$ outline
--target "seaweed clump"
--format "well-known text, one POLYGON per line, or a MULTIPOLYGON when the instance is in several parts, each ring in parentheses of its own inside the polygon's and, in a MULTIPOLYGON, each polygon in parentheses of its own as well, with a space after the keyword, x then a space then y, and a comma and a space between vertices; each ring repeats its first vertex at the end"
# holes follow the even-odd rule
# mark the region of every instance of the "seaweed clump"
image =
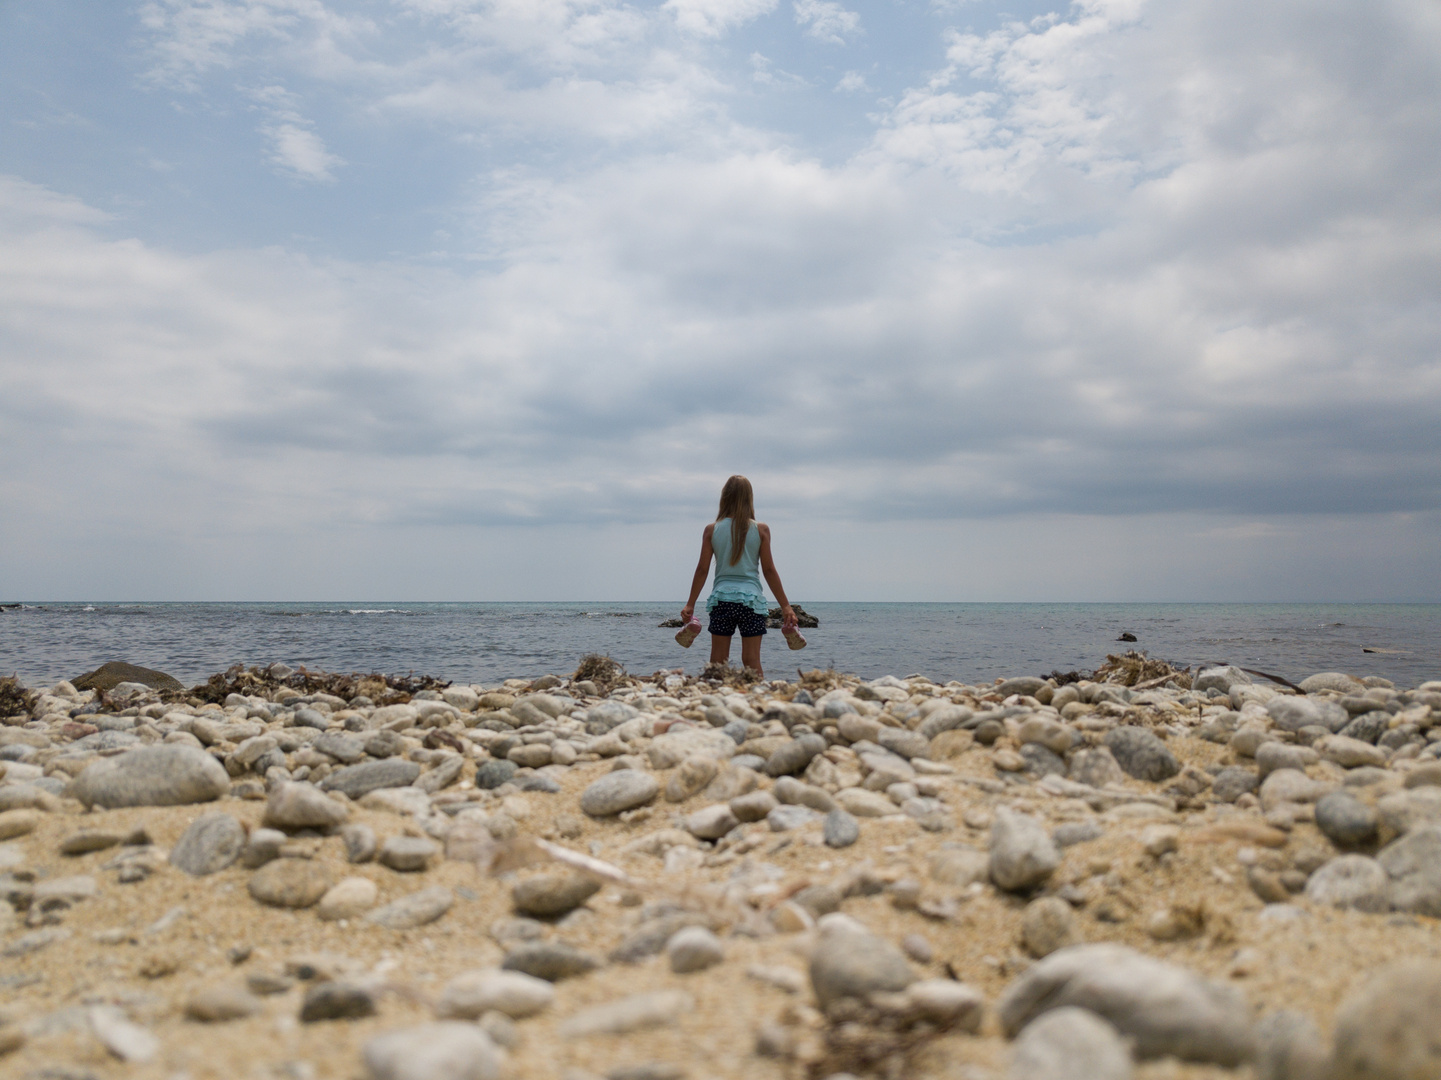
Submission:
POLYGON ((735 668, 724 662, 709 662, 698 677, 702 680, 720 683, 726 685, 740 687, 747 687, 761 680, 761 676, 751 669, 745 667, 735 668))
POLYGON ((277 664, 267 668, 253 667, 246 669, 238 663, 223 673, 214 674, 204 683, 175 695, 198 699, 203 703, 222 703, 229 694, 270 696, 284 687, 303 694, 326 693, 347 701, 363 695, 376 705, 404 704, 410 701, 413 695, 426 690, 442 690, 451 685, 450 681, 429 676, 350 673, 342 674, 307 670, 303 665, 296 670, 277 664))
POLYGON ((1184 689, 1190 689, 1191 676, 1189 667, 1179 668, 1165 661, 1152 659, 1143 652, 1129 650, 1120 655, 1108 654, 1105 662, 1092 675, 1092 681, 1135 687, 1145 685, 1155 686, 1172 680, 1184 689))
POLYGON ((36 694, 19 683, 17 675, 0 678, 0 717, 29 713, 36 699, 36 694))
POLYGON ((596 653, 583 655, 572 677, 573 682, 588 681, 594 683, 598 688, 607 691, 626 678, 626 672, 623 666, 609 656, 596 653))

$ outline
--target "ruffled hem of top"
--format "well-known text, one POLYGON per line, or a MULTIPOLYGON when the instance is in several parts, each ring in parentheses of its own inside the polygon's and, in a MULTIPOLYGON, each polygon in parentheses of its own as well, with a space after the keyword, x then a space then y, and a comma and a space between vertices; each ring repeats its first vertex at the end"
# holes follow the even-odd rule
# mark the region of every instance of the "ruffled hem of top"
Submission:
POLYGON ((722 586, 713 590, 707 601, 706 611, 711 613, 720 602, 732 602, 745 605, 757 614, 768 615, 769 605, 764 595, 760 595, 735 587, 722 586))

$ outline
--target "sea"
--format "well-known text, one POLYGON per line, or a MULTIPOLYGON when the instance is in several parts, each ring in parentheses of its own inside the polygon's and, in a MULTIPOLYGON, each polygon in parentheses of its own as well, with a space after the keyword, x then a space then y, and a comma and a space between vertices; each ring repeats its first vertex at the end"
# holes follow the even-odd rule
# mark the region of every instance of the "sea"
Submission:
MULTIPOLYGON (((34 688, 77 677, 107 661, 120 660, 162 670, 190 685, 239 663, 247 666, 277 662, 323 671, 429 675, 452 681, 493 685, 507 678, 570 674, 585 653, 607 654, 637 676, 663 670, 697 674, 709 659, 709 639, 704 633, 688 651, 659 622, 677 615, 673 603, 415 603, 378 601, 334 603, 31 603, 0 607, 0 671, 34 688)), ((937 681, 984 682, 1001 676, 1094 670, 1111 654, 1133 649, 1182 666, 1227 662, 1297 681, 1318 670, 1381 676, 1404 688, 1441 677, 1441 604, 1199 604, 875 603, 802 603, 819 621, 803 651, 791 652, 778 632, 768 634, 761 660, 768 678, 794 677, 798 668, 831 668, 869 678, 923 674, 937 681)), ((731 661, 739 664, 739 641, 735 641, 731 661)))

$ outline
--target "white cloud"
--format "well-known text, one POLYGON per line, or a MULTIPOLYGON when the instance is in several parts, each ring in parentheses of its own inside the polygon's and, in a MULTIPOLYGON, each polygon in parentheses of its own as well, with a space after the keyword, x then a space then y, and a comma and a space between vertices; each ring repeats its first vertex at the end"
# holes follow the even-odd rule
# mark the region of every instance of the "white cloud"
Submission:
POLYGON ((293 122, 287 121, 264 126, 261 130, 271 141, 270 160, 281 169, 300 179, 315 182, 332 182, 335 178, 333 169, 344 163, 342 159, 326 150, 323 140, 310 128, 293 122))
MULTIPOLYGON (((948 38, 941 68, 898 97, 861 153, 825 162, 793 137, 736 122, 711 45, 656 28, 681 12, 648 15, 616 3, 412 3, 404 16, 415 37, 369 54, 341 33, 300 32, 331 19, 314 4, 160 5, 189 36, 171 50, 172 83, 216 73, 249 84, 277 165, 310 180, 332 179, 339 164, 308 120, 317 86, 333 87, 355 118, 472 136, 490 156, 461 210, 436 210, 453 248, 477 262, 447 271, 239 249, 186 255, 138 238, 87 204, 19 180, 0 184, 0 437, 6 505, 41 508, 56 490, 105 519, 108 532, 255 535, 274 522, 314 522, 316 550, 329 527, 435 537, 535 522, 562 528, 660 527, 712 503, 717 474, 750 472, 778 513, 872 535, 898 523, 950 539, 978 525, 998 562, 1009 547, 1044 555, 1046 529, 1086 538, 1074 566, 1104 563, 1134 521, 1160 589, 1219 542, 1247 546, 1262 581, 1265 544, 1321 552, 1321 533, 1361 543, 1363 519, 1391 540, 1433 532, 1441 502, 1441 337, 1432 285, 1441 266, 1436 29, 1422 8, 1395 0, 1358 11, 1301 4, 1079 4, 1069 16, 948 38), (506 138, 542 145, 531 158, 507 149, 506 138)), ((745 87, 805 84, 756 53, 745 87)), ((1341 566, 1342 542, 1308 564, 1341 566)), ((1224 565, 1210 563, 1208 587, 1225 592, 1224 565)))
POLYGON ((869 87, 864 76, 858 71, 847 71, 834 87, 835 91, 846 93, 869 91, 869 87))
POLYGON ((860 16, 858 12, 849 10, 833 0, 794 0, 795 21, 806 28, 806 33, 810 36, 829 43, 845 45, 847 37, 853 36, 860 31, 860 16))
POLYGON ((306 181, 329 183, 335 180, 334 169, 346 163, 342 158, 329 152, 320 136, 316 134, 311 123, 298 110, 296 97, 281 86, 271 85, 251 91, 250 96, 269 117, 259 130, 269 143, 268 159, 282 174, 306 181))
POLYGON ((718 37, 730 30, 773 12, 778 0, 667 0, 661 7, 673 13, 677 26, 685 32, 707 37, 718 37))

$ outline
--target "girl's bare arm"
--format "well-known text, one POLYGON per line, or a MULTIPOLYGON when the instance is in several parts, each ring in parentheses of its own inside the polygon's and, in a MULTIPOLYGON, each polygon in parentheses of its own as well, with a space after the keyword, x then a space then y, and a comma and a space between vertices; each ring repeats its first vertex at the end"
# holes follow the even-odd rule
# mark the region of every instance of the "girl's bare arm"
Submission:
POLYGON ((696 602, 709 574, 710 565, 713 555, 711 540, 715 524, 706 525, 703 534, 702 547, 697 567, 693 579, 688 601, 682 609, 682 618, 689 621, 693 614, 696 602))
POLYGON ((779 575, 774 563, 772 555, 770 530, 766 524, 758 523, 761 545, 759 556, 760 566, 765 578, 780 606, 782 613, 783 627, 795 627, 797 618, 787 598, 779 575))

